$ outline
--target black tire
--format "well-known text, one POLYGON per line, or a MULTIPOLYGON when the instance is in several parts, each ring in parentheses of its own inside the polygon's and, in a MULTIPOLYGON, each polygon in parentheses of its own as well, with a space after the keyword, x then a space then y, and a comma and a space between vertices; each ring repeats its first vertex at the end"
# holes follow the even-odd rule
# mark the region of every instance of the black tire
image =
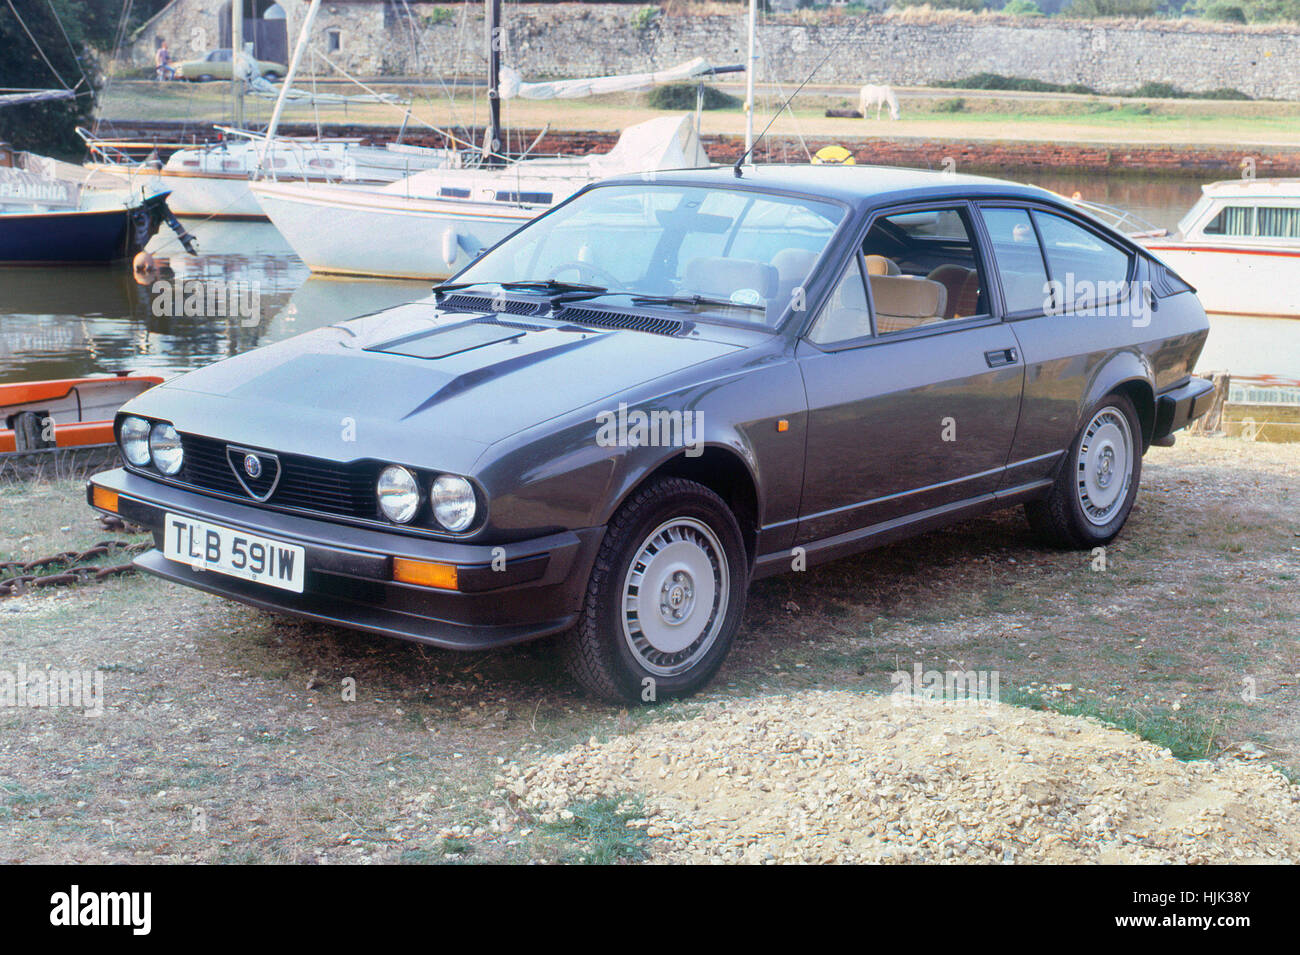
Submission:
POLYGON ((610 522, 595 561, 579 622, 564 640, 564 658, 571 675, 590 693, 614 702, 652 702, 689 695, 708 683, 722 664, 743 616, 749 576, 748 558, 740 528, 732 512, 717 494, 700 484, 680 477, 654 480, 631 494, 610 522), (625 587, 632 602, 642 593, 638 581, 651 590, 662 580, 654 601, 655 616, 641 617, 642 607, 624 610, 625 587), (699 635, 681 651, 669 652, 674 640, 686 640, 697 630, 699 635), (708 566, 712 580, 702 570, 708 566))
POLYGON ((34 451, 54 446, 54 441, 48 442, 43 440, 43 424, 42 417, 34 412, 21 412, 14 417, 15 448, 18 452, 25 452, 34 451))
MULTIPOLYGON (((1073 443, 1050 494, 1044 499, 1026 503, 1025 509, 1030 525, 1046 543, 1060 548, 1086 549, 1107 544, 1117 536, 1130 514, 1140 483, 1143 443, 1140 421, 1131 400, 1123 394, 1112 393, 1091 409, 1073 443), (1089 466, 1095 476, 1096 449, 1105 447, 1106 442, 1090 440, 1098 434, 1097 423, 1102 418, 1109 434, 1124 431, 1118 420, 1121 416, 1126 425, 1129 442, 1126 476, 1128 482, 1121 497, 1118 492, 1108 508, 1099 507, 1088 498, 1089 466)), ((1120 471, 1112 471, 1110 480, 1122 475, 1120 471)))

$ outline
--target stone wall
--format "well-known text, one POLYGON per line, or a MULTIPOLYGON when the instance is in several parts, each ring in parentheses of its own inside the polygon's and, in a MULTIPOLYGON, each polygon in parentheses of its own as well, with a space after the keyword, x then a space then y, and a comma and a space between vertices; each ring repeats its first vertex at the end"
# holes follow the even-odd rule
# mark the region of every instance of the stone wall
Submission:
MULTIPOLYGON (((796 84, 833 50, 814 82, 855 85, 871 81, 902 85, 924 85, 986 71, 1059 83, 1081 83, 1108 93, 1130 90, 1148 81, 1162 81, 1191 92, 1233 87, 1257 98, 1300 99, 1300 26, 1249 27, 1190 21, 1086 21, 906 11, 868 15, 825 12, 766 16, 759 27, 759 80, 796 84)), ((657 12, 630 4, 507 4, 507 62, 530 79, 640 71, 702 56, 716 64, 743 63, 746 41, 743 7, 734 15, 698 15, 672 4, 657 12)), ((482 4, 391 3, 380 0, 326 0, 315 29, 322 50, 329 30, 338 30, 339 50, 329 55, 345 69, 363 75, 413 75, 480 78, 487 72, 482 4)), ((140 32, 134 54, 137 64, 151 63, 155 36, 167 36, 174 50, 192 40, 194 29, 212 31, 223 0, 177 0, 140 32)), ((291 48, 307 5, 285 0, 291 48)))

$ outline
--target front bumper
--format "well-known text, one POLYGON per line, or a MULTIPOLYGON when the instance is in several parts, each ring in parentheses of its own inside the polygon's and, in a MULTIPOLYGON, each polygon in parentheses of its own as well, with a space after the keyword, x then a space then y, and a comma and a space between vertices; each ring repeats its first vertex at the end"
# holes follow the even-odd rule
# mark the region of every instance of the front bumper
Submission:
POLYGON ((451 649, 479 649, 517 643, 564 631, 575 623, 604 527, 586 528, 497 546, 435 541, 281 513, 220 499, 154 481, 118 469, 93 476, 86 490, 93 508, 95 486, 117 494, 117 515, 150 530, 159 549, 167 513, 182 514, 304 547, 306 558, 304 593, 298 594, 199 569, 165 558, 160 549, 151 550, 134 561, 140 569, 169 580, 267 610, 451 649), (456 565, 459 590, 451 591, 405 584, 391 579, 394 557, 456 565))
POLYGON ((1207 379, 1193 377, 1181 385, 1158 396, 1156 403, 1156 417, 1152 441, 1160 441, 1205 414, 1212 407, 1215 397, 1214 385, 1207 379))

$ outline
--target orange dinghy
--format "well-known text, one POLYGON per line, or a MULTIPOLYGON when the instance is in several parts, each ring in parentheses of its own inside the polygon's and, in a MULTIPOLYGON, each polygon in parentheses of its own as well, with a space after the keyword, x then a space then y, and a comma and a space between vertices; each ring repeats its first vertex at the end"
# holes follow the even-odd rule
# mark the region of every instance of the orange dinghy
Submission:
POLYGON ((110 445, 114 443, 113 420, 118 409, 127 401, 163 382, 161 377, 120 373, 110 377, 87 378, 0 384, 0 453, 29 452, 48 449, 110 445))

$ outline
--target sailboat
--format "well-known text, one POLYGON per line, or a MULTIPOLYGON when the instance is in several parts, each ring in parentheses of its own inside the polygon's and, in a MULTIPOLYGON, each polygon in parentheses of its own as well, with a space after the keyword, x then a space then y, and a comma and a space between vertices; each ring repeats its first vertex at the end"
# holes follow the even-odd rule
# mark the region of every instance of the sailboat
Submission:
MULTIPOLYGON (((176 223, 168 208, 166 191, 141 192, 121 187, 117 180, 88 175, 82 167, 0 145, 0 265, 106 264, 128 258, 144 248, 163 222, 176 223)), ((0 106, 69 98, 71 91, 51 90, 28 90, 0 93, 0 106)), ((180 230, 182 242, 192 244, 192 237, 180 230)))
MULTIPOLYGON (((584 156, 509 159, 501 153, 500 100, 513 98, 544 99, 570 98, 641 89, 744 69, 740 67, 712 67, 702 58, 657 72, 531 83, 500 63, 500 43, 489 43, 489 118, 480 155, 457 166, 431 169, 380 187, 261 181, 250 187, 268 217, 312 272, 393 278, 438 279, 451 275, 480 252, 591 182, 612 176, 705 166, 710 162, 700 143, 696 118, 689 114, 653 119, 627 128, 609 153, 584 156)), ((499 34, 500 0, 487 0, 489 38, 499 34)))

